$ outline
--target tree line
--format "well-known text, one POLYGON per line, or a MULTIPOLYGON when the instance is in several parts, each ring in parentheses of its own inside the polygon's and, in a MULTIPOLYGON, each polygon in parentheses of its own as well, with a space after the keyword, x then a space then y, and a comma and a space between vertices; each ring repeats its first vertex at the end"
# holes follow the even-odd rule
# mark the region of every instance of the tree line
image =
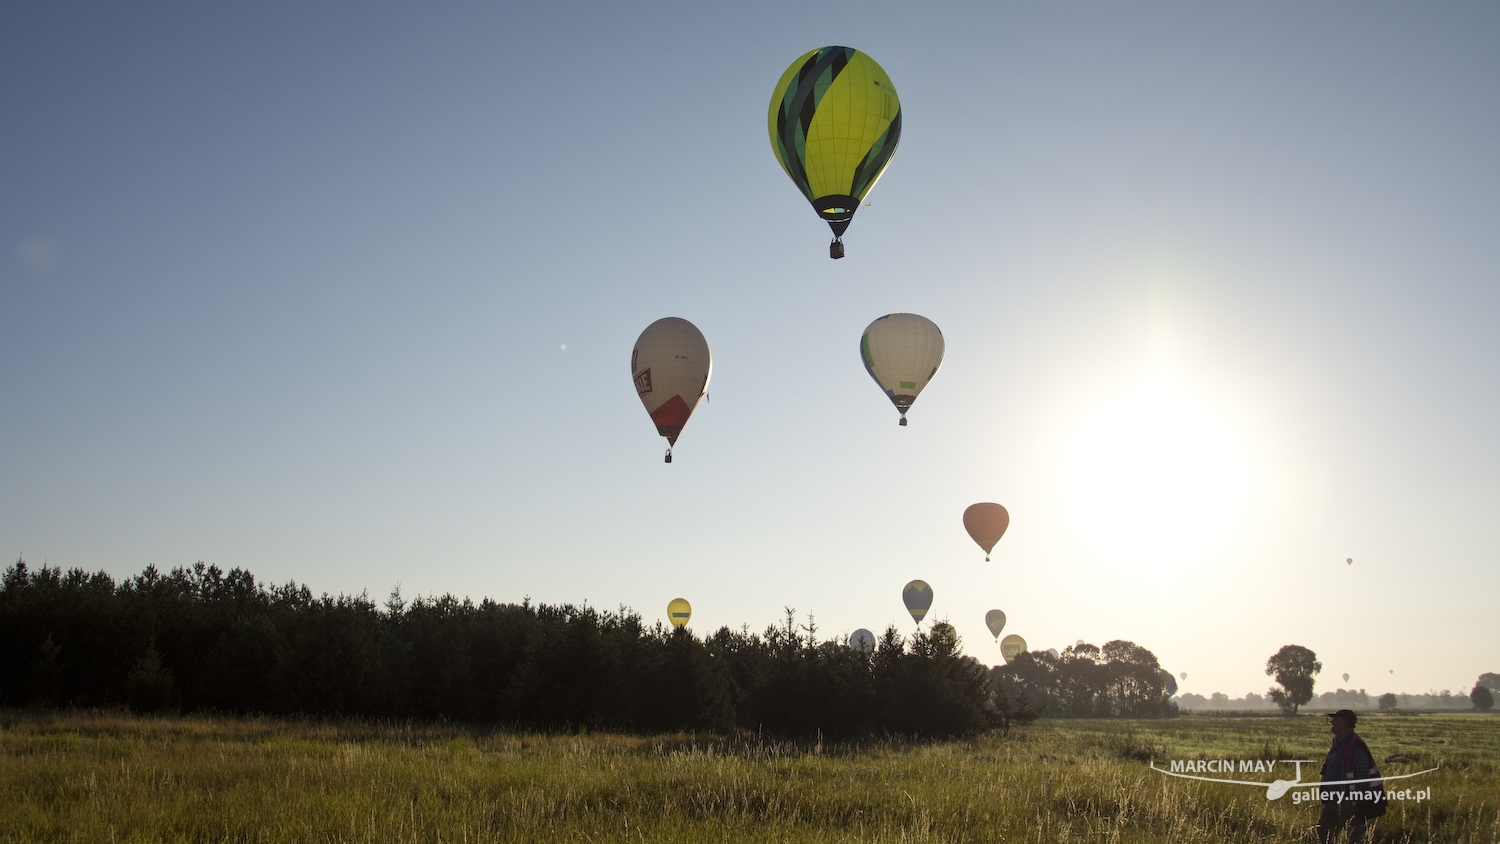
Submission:
POLYGON ((645 624, 636 613, 575 606, 460 600, 451 596, 404 601, 395 593, 382 607, 363 596, 314 596, 305 585, 260 585, 249 572, 199 565, 163 573, 153 567, 118 583, 106 574, 29 568, 20 561, 5 571, 0 589, 0 703, 7 705, 98 706, 256 713, 449 719, 494 722, 535 729, 712 730, 752 729, 785 735, 853 736, 875 734, 950 736, 978 732, 1000 723, 1005 706, 997 704, 984 666, 960 653, 958 638, 948 624, 906 637, 889 628, 869 653, 818 638, 814 621, 799 624, 789 609, 785 621, 759 634, 722 628, 705 637, 645 624))
POLYGON ((991 669, 992 682, 1004 697, 1042 715, 1061 717, 1144 717, 1174 715, 1177 711, 1170 697, 1178 690, 1174 678, 1160 666, 1157 657, 1148 649, 1126 640, 1113 640, 1101 647, 1084 642, 1071 646, 1056 655, 1042 650, 1019 654, 1008 664, 991 669))
POLYGON ((364 596, 316 596, 304 585, 260 584, 250 572, 200 564, 163 573, 154 567, 118 582, 105 573, 30 567, 20 560, 0 577, 0 706, 128 706, 133 709, 488 721, 527 729, 758 730, 777 735, 846 738, 870 735, 958 736, 1027 721, 1039 715, 1156 715, 1168 712, 1166 679, 1149 651, 1126 641, 1069 649, 1059 661, 1042 652, 1019 655, 1011 665, 990 669, 962 653, 955 628, 942 622, 906 637, 889 627, 868 653, 819 636, 814 620, 799 623, 793 612, 761 633, 723 628, 705 636, 645 624, 638 613, 581 606, 461 600, 450 595, 404 601, 396 591, 382 606, 364 596))

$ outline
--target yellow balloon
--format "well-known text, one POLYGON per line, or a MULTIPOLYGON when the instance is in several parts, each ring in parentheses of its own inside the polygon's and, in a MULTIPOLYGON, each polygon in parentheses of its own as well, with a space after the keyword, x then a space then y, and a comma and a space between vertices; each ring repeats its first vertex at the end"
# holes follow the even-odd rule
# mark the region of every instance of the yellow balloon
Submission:
POLYGON ((675 598, 668 604, 668 613, 669 619, 674 629, 683 629, 689 622, 691 615, 691 605, 685 598, 675 598))
POLYGON ((768 132, 777 161, 818 214, 833 230, 830 258, 844 257, 841 238, 858 208, 887 167, 900 139, 902 120, 900 101, 892 82, 881 67, 866 54, 844 46, 827 46, 804 53, 785 70, 774 89, 768 111, 768 132))
POLYGON ((1002 639, 1000 644, 1002 656, 1007 663, 1011 662, 1016 656, 1027 651, 1027 645, 1024 639, 1020 636, 1015 634, 1011 634, 1002 639))

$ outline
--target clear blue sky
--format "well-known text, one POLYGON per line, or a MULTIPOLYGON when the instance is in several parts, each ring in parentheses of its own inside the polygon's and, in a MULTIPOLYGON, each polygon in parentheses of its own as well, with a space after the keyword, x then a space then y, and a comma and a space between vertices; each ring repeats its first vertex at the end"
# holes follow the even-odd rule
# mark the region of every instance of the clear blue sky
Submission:
POLYGON ((831 634, 908 622, 898 596, 907 579, 924 578, 976 657, 999 661, 982 613, 998 606, 1034 648, 1127 637, 1154 650, 1190 691, 1264 691, 1264 659, 1286 642, 1313 647, 1327 666, 1321 685, 1415 692, 1468 686, 1480 671, 1500 671, 1494 603, 1500 584, 1500 6, 1491 3, 1172 5, 601 4, 594 5, 26 4, 0 8, 0 545, 11 558, 126 574, 204 561, 334 593, 452 594, 634 607, 653 621, 678 594, 694 602, 694 629, 772 623, 790 605, 831 634), (828 233, 774 161, 764 127, 771 86, 792 58, 823 44, 853 45, 879 60, 902 94, 902 147, 847 235, 848 259, 827 259, 828 233), (693 320, 714 349, 713 399, 692 418, 670 466, 629 381, 629 349, 646 324, 668 314, 693 320), (948 358, 903 427, 857 360, 862 327, 895 310, 924 314, 944 330, 948 358), (989 565, 960 528, 962 508, 982 499, 1006 504, 1013 524, 989 565))

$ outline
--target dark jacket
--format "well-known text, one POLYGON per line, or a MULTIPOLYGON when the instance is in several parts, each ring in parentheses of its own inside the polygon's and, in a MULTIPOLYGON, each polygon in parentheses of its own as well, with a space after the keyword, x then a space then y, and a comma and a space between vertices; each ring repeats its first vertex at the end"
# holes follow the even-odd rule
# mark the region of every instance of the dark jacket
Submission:
POLYGON ((1334 739, 1320 772, 1320 780, 1324 783, 1323 790, 1351 790, 1362 791, 1371 790, 1374 786, 1369 783, 1360 783, 1352 786, 1339 784, 1344 780, 1363 780, 1380 776, 1367 745, 1356 733, 1352 732, 1346 736, 1334 739), (1351 753, 1349 743, 1353 743, 1351 753))

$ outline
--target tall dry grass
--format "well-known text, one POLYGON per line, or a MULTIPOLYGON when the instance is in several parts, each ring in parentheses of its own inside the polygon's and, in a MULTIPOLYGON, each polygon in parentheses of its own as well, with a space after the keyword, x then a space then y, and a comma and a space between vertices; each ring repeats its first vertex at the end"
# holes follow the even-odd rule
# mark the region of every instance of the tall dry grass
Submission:
MULTIPOLYGON (((1234 842, 1310 840, 1317 807, 1265 800, 1261 790, 1169 779, 1149 770, 1145 760, 1195 757, 1318 758, 1326 747, 1324 718, 1184 718, 1161 721, 1049 721, 1011 735, 944 743, 785 744, 744 736, 518 735, 469 726, 184 717, 141 718, 119 713, 0 713, 0 841, 308 841, 991 842, 1234 842)), ((1396 805, 1379 826, 1383 841, 1500 841, 1500 716, 1375 717, 1360 726, 1390 774, 1441 760, 1444 770, 1423 780, 1435 799, 1421 805, 1396 805)))

